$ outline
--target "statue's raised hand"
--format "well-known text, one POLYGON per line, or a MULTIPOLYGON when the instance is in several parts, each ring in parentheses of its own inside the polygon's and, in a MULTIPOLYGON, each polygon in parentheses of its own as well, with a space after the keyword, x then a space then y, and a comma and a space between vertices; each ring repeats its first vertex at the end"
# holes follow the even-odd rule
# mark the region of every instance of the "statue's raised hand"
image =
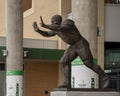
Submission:
POLYGON ((39 31, 39 27, 38 27, 36 22, 33 22, 33 25, 32 25, 36 33, 37 32, 39 31))
POLYGON ((44 27, 45 25, 41 16, 40 15, 40 19, 41 23, 40 22, 41 27, 44 27))

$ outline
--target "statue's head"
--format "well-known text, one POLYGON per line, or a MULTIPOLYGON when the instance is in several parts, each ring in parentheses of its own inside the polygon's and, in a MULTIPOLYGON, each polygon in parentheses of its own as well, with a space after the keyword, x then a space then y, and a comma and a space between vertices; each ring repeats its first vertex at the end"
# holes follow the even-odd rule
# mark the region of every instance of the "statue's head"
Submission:
POLYGON ((62 21, 62 17, 59 15, 55 15, 51 18, 51 22, 52 24, 56 24, 60 25, 62 21))

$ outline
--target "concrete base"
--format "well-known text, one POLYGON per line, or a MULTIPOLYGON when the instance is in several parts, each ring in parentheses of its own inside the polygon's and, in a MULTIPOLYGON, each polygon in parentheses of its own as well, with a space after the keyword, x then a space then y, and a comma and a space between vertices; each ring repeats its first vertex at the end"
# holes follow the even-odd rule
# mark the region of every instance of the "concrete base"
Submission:
POLYGON ((94 91, 90 92, 85 91, 87 92, 83 91, 55 91, 51 92, 51 95, 49 96, 120 96, 120 93, 118 92, 111 92, 113 91, 109 92, 111 91, 107 92, 108 91, 100 92, 96 92, 95 91, 93 92, 94 91))

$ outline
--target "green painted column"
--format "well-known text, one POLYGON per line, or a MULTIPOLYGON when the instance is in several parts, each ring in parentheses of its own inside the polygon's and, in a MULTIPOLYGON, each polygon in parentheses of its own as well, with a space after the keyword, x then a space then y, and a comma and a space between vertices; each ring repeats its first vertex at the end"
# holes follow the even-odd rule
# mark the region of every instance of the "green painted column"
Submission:
POLYGON ((7 53, 8 53, 6 57, 6 96, 23 96, 23 9, 22 11, 23 4, 23 0, 6 0, 6 43, 7 53))
MULTIPOLYGON (((80 32, 83 36, 84 37, 89 41, 91 51, 93 55, 94 59, 95 62, 97 59, 97 0, 72 0, 72 18, 75 22, 76 25, 80 32)), ((90 87, 91 86, 87 86, 87 82, 86 84, 84 80, 83 80, 80 82, 84 81, 84 82, 86 85, 86 87, 90 87)), ((98 87, 98 85, 97 83, 96 86, 93 87, 98 87)), ((98 78, 94 76, 95 80, 96 79, 98 78)), ((86 70, 86 71, 87 72, 89 69, 86 70)), ((79 64, 82 65, 83 67, 83 64, 79 64)), ((82 70, 82 69, 83 68, 79 69, 82 70)), ((94 73, 95 72, 91 73, 94 74, 94 73)), ((96 80, 97 82, 99 81, 97 80, 96 80)), ((80 76, 79 72, 78 73, 80 76)), ((89 77, 92 78, 94 77, 89 77)), ((83 84, 78 84, 81 85, 83 84)), ((81 63, 80 61, 79 63, 81 63)), ((86 77, 85 79, 87 79, 86 77)), ((90 83, 89 85, 91 85, 90 83)), ((82 73, 81 74, 82 76, 82 73)))

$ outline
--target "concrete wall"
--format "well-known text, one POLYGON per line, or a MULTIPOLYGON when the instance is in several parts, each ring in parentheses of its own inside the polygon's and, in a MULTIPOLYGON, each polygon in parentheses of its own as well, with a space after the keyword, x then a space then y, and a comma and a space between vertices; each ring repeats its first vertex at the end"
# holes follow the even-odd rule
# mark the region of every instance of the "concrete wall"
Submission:
MULTIPOLYGON (((23 47, 26 48, 36 48, 49 49, 57 49, 57 45, 58 45, 57 41, 53 40, 47 40, 33 39, 24 39, 23 42, 23 47)), ((4 37, 0 37, 0 48, 2 46, 6 46, 6 38, 4 37)))
POLYGON ((7 0, 0 0, 0 36, 5 36, 5 1, 7 0))
POLYGON ((32 12, 28 12, 32 14, 28 14, 30 15, 24 17, 24 38, 40 39, 45 39, 49 40, 47 39, 52 40, 57 40, 57 37, 50 38, 46 38, 42 36, 35 32, 34 31, 32 25, 33 22, 36 21, 37 21, 38 25, 40 22, 40 18, 38 17, 42 16, 45 23, 50 23, 50 19, 54 14, 58 14, 59 10, 59 1, 57 0, 33 0, 32 5, 32 10, 29 10, 32 12))

